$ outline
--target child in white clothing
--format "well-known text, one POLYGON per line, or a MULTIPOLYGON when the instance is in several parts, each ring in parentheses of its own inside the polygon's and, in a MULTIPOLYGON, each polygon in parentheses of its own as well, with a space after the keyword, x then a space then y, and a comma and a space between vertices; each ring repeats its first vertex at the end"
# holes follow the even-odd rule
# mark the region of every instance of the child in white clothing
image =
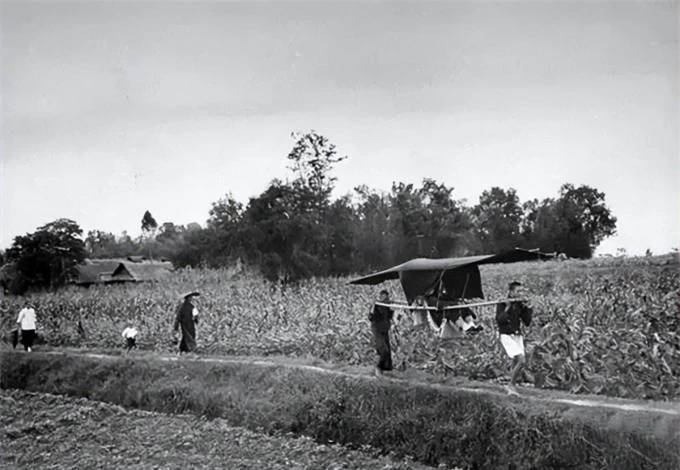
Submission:
POLYGON ((127 350, 126 354, 130 352, 133 347, 136 348, 135 340, 138 333, 138 331, 132 324, 132 322, 129 322, 127 327, 123 331, 122 335, 126 340, 127 350))

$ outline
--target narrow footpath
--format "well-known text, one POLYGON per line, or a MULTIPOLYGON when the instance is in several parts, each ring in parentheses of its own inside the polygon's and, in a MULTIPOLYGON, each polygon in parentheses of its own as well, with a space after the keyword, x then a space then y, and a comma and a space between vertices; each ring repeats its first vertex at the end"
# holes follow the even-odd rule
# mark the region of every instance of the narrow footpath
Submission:
MULTIPOLYGON (((78 356, 106 360, 119 360, 126 357, 131 359, 136 357, 153 359, 166 362, 187 361, 228 364, 248 364, 264 367, 283 367, 306 370, 322 374, 366 380, 379 380, 416 385, 444 390, 455 390, 473 393, 500 396, 507 396, 507 393, 501 385, 481 382, 477 383, 469 382, 470 385, 453 385, 432 383, 412 378, 399 378, 400 373, 396 372, 390 376, 376 377, 368 370, 361 370, 356 372, 300 363, 294 360, 286 361, 284 357, 275 359, 234 356, 230 357, 192 356, 184 356, 142 353, 125 356, 97 353, 84 350, 54 350, 43 353, 50 355, 61 355, 78 356)), ((574 407, 608 409, 630 412, 659 414, 680 418, 680 403, 613 398, 599 395, 575 395, 560 391, 517 387, 520 395, 507 398, 511 399, 547 403, 558 403, 574 407)))

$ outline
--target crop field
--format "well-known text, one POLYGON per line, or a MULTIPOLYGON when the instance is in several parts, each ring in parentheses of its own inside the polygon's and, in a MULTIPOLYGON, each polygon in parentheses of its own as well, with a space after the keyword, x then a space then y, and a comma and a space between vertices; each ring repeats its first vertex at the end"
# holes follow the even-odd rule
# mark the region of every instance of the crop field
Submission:
POLYGON ((83 468, 162 468, 166 469, 211 468, 248 469, 252 468, 287 469, 317 468, 344 470, 370 468, 389 470, 429 468, 412 461, 379 456, 375 450, 368 448, 361 451, 347 449, 339 445, 316 444, 311 438, 284 436, 269 436, 230 425, 222 419, 207 420, 190 415, 171 415, 128 409, 95 401, 14 390, 4 391, 0 392, 0 404, 3 411, 0 419, 3 429, 3 437, 0 441, 0 465, 4 468, 47 468, 60 469, 83 468))
MULTIPOLYGON (((314 279, 286 289, 273 287, 252 273, 235 275, 227 270, 180 270, 163 282, 122 286, 105 286, 87 289, 68 288, 55 294, 33 295, 38 319, 38 332, 44 342, 52 346, 122 348, 124 323, 131 319, 139 329, 138 344, 142 350, 171 351, 176 348, 171 342, 171 328, 180 293, 195 288, 202 294, 197 303, 201 317, 198 327, 199 349, 210 354, 249 355, 281 354, 297 357, 312 357, 339 364, 368 365, 376 361, 366 317, 379 289, 384 286, 366 287, 346 285, 349 279, 314 279), (86 332, 78 332, 79 319, 86 332)), ((504 298, 508 281, 519 280, 525 284, 535 312, 533 325, 525 331, 529 363, 523 380, 537 387, 632 398, 677 399, 680 394, 680 275, 677 258, 616 258, 579 261, 523 263, 480 267, 486 299, 504 298)), ((493 306, 476 310, 484 331, 473 337, 456 340, 440 340, 428 329, 414 326, 409 313, 396 320, 393 332, 393 354, 397 368, 420 369, 439 376, 451 374, 478 380, 501 380, 508 375, 509 363, 500 346, 495 329, 493 306)), ((0 304, 4 339, 25 299, 3 298, 0 304)), ((405 301, 398 282, 385 284, 396 301, 405 301)))

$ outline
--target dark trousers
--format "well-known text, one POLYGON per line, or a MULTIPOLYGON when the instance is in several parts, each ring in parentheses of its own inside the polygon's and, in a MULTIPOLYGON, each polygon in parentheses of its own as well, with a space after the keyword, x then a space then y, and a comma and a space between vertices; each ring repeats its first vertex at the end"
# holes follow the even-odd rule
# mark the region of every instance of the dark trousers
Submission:
POLYGON ((127 349, 128 353, 132 348, 136 347, 135 340, 135 338, 126 338, 127 349))
POLYGON ((389 332, 380 332, 374 329, 373 333, 376 351, 379 356, 379 360, 377 366, 380 370, 389 371, 393 369, 391 354, 391 349, 390 345, 389 332))
POLYGON ((22 328, 21 333, 21 342, 24 346, 25 351, 29 351, 27 349, 32 347, 35 339, 35 330, 23 330, 22 328))

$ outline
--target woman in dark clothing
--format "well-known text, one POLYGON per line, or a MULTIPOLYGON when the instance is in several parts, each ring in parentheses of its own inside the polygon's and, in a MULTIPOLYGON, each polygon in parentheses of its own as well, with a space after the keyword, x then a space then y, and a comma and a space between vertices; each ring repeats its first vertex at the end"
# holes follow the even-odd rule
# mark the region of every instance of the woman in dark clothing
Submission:
MULTIPOLYGON (((391 371, 393 367, 392 363, 389 333, 394 312, 391 308, 380 305, 374 305, 369 317, 371 324, 375 347, 379 357, 376 370, 376 374, 380 375, 385 371, 391 371)), ((390 300, 388 291, 382 290, 379 297, 379 303, 389 303, 390 300)))
POLYGON ((179 347, 180 353, 192 352, 196 350, 197 346, 196 339, 196 329, 195 325, 198 323, 198 312, 191 300, 192 298, 201 295, 197 292, 191 292, 183 296, 183 302, 178 308, 173 327, 173 333, 176 334, 181 326, 182 336, 179 347))

